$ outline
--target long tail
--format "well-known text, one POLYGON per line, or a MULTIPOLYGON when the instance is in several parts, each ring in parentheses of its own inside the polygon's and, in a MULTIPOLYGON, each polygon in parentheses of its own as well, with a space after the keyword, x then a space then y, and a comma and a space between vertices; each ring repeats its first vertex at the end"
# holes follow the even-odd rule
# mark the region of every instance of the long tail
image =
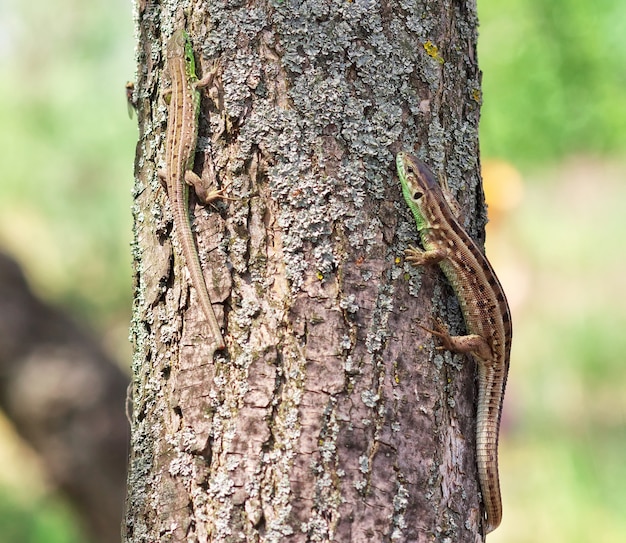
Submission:
POLYGON ((225 343, 217 319, 215 315, 201 267, 198 254, 193 237, 189 216, 183 216, 177 217, 176 224, 184 255, 191 278, 191 282, 197 293, 198 298, 207 319, 211 333, 216 343, 216 350, 220 350, 225 348, 225 343))
POLYGON ((497 371, 498 365, 494 364, 489 367, 483 362, 479 360, 479 391, 477 415, 477 461, 479 478, 483 500, 487 516, 486 533, 493 531, 499 526, 502 516, 502 508, 498 466, 498 442, 501 408, 505 384, 505 378, 501 371, 497 371))

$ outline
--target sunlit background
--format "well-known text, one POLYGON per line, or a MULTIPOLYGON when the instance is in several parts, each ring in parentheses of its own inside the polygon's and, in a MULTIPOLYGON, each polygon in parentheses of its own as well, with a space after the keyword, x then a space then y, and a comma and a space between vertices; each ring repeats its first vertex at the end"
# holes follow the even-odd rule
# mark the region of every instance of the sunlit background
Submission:
MULTIPOLYGON (((578 1, 552 0, 479 1, 479 61, 484 74, 481 137, 483 171, 490 210, 487 251, 507 290, 514 315, 514 344, 501 443, 501 473, 504 501, 503 525, 487 539, 492 543, 626 542, 626 289, 624 282, 626 219, 626 159, 626 4, 621 0, 578 1)), ((111 354, 124 363, 129 360, 128 330, 131 292, 131 186, 137 123, 128 118, 123 85, 134 77, 132 11, 129 0, 31 2, 0 0, 0 248, 18 259, 36 293, 93 328, 111 354)), ((85 542, 70 508, 57 496, 31 452, 13 435, 9 424, 0 418, 0 541, 43 543, 85 542)))

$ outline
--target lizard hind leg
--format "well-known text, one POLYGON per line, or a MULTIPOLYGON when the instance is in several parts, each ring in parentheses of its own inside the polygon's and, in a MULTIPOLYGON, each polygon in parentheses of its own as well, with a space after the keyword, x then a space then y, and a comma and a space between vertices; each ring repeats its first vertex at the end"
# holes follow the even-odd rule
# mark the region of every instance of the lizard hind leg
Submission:
POLYGON ((489 359, 491 356, 491 350, 488 343, 482 336, 475 334, 471 334, 460 336, 451 336, 448 329, 442 322, 433 317, 433 329, 428 328, 420 324, 419 325, 422 329, 441 339, 441 346, 436 348, 440 350, 446 350, 457 353, 466 354, 473 354, 482 359, 489 359))
POLYGON ((215 188, 208 180, 199 176, 191 170, 187 170, 185 173, 185 180, 188 185, 193 186, 195 193, 200 201, 204 204, 209 204, 217 200, 232 200, 231 198, 227 197, 225 193, 227 186, 220 189, 215 188))

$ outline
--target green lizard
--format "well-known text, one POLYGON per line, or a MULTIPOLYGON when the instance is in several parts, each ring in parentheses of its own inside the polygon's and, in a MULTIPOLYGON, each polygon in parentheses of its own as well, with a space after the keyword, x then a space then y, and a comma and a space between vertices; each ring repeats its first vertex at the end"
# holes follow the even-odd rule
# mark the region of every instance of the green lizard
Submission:
POLYGON ((402 152, 397 155, 396 163, 404 197, 414 216, 424 250, 412 247, 406 250, 406 260, 415 265, 439 265, 455 291, 463 314, 468 334, 463 336, 451 336, 444 325, 435 320, 435 330, 425 329, 442 340, 442 348, 452 351, 472 354, 477 363, 479 380, 477 416, 477 459, 479 479, 487 517, 486 529, 487 533, 497 528, 501 521, 502 509, 497 460, 498 437, 502 405, 509 365, 512 331, 510 312, 504 292, 489 262, 458 221, 448 202, 454 200, 451 194, 445 194, 430 170, 414 156, 402 152))
POLYGON ((223 190, 209 190, 205 181, 192 171, 197 141, 200 106, 200 94, 198 89, 208 85, 212 82, 214 74, 209 72, 201 81, 197 79, 193 49, 188 33, 182 28, 174 32, 167 45, 167 71, 171 80, 171 88, 165 93, 169 99, 166 147, 166 173, 164 174, 174 219, 174 225, 181 244, 183 256, 191 277, 191 281, 207 319, 217 350, 225 348, 224 340, 211 303, 193 236, 188 207, 189 185, 194 186, 196 194, 204 204, 223 197, 223 190))

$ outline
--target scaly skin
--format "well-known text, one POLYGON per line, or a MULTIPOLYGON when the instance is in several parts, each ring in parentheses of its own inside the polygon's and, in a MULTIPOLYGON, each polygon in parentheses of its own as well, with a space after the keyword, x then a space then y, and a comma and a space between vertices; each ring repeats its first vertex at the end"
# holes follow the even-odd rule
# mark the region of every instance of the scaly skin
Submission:
POLYGON ((221 190, 208 191, 205 182, 192 171, 197 141, 200 106, 200 94, 198 89, 210 83, 213 74, 209 74, 205 79, 199 81, 196 75, 194 55, 189 36, 183 28, 174 32, 167 45, 167 69, 171 82, 171 87, 168 117, 166 147, 166 182, 176 230, 181 244, 184 258, 191 277, 191 281, 207 319, 217 350, 223 349, 225 345, 221 330, 216 318, 208 292, 192 232, 188 208, 189 185, 194 185, 196 192, 205 204, 223 196, 221 190))
POLYGON ((459 223, 447 202, 444 192, 429 169, 413 155, 402 152, 397 155, 396 163, 404 197, 414 215, 424 250, 413 247, 406 250, 406 260, 415 265, 427 265, 438 264, 451 284, 459 301, 468 334, 464 336, 451 336, 442 324, 435 322, 435 330, 427 330, 441 339, 443 348, 456 352, 471 353, 477 362, 479 377, 479 386, 477 416, 477 459, 479 479, 487 517, 486 533, 493 531, 501 523, 502 509, 497 460, 498 438, 502 405, 509 365, 512 331, 510 311, 504 292, 488 260, 459 223))

